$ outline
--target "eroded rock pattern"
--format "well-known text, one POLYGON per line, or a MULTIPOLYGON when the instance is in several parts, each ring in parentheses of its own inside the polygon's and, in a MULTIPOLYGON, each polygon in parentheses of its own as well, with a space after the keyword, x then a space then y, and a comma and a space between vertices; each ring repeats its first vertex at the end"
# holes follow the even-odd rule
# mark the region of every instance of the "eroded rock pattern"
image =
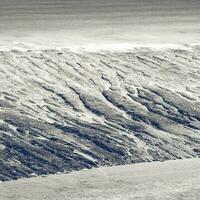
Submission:
POLYGON ((147 49, 142 49, 125 52, 113 52, 109 51, 95 52, 72 52, 68 50, 35 50, 23 52, 16 50, 0 52, 0 176, 0 180, 7 180, 59 172, 77 170, 105 165, 117 165, 141 162, 196 157, 200 157, 200 48, 196 46, 189 50, 162 50, 158 51, 147 49))

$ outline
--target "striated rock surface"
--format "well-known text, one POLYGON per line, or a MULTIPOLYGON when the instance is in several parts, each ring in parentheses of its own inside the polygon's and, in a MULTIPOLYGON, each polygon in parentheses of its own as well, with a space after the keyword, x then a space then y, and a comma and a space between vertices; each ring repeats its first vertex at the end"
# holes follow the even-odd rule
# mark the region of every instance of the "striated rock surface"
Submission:
POLYGON ((87 52, 88 51, 74 52, 66 49, 58 50, 31 50, 23 52, 16 50, 0 52, 0 181, 8 180, 60 172, 66 172, 105 165, 119 165, 133 163, 196 157, 200 157, 200 46, 195 46, 188 50, 178 49, 153 50, 149 49, 137 49, 125 52, 109 51, 87 52))

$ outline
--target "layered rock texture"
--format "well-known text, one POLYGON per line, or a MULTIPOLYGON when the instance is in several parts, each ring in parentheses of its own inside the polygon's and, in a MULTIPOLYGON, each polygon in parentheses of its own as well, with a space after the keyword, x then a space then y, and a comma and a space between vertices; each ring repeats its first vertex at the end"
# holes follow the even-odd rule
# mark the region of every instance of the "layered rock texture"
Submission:
POLYGON ((195 46, 188 49, 167 49, 163 50, 141 49, 136 49, 124 52, 114 51, 107 51, 89 52, 85 51, 75 52, 66 49, 58 50, 31 50, 23 52, 18 50, 0 51, 0 181, 8 180, 60 172, 65 172, 107 165, 119 165, 133 163, 196 157, 200 157, 200 47, 195 46))

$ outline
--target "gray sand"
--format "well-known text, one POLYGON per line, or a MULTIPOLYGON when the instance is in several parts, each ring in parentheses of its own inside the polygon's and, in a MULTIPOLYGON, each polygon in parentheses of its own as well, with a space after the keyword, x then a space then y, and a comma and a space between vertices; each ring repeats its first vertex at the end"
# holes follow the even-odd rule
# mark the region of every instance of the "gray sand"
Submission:
POLYGON ((123 166, 106 168, 106 167, 84 171, 75 172, 68 174, 59 174, 46 177, 39 177, 15 181, 3 183, 0 184, 0 188, 1 200, 79 200, 162 200, 200 200, 200 159, 189 159, 187 160, 181 160, 162 162, 147 163, 123 166))

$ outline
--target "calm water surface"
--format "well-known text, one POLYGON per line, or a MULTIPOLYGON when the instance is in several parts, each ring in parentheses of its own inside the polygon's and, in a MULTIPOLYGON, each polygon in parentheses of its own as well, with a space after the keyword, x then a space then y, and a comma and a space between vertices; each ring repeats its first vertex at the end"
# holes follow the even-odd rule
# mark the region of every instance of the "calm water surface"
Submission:
POLYGON ((199 42, 200 36, 200 0, 192 0, 188 1, 184 0, 32 0, 0 0, 0 44, 9 44, 19 42, 31 42, 37 44, 42 44, 75 45, 93 43, 97 44, 108 43, 180 43, 192 43, 199 42))

